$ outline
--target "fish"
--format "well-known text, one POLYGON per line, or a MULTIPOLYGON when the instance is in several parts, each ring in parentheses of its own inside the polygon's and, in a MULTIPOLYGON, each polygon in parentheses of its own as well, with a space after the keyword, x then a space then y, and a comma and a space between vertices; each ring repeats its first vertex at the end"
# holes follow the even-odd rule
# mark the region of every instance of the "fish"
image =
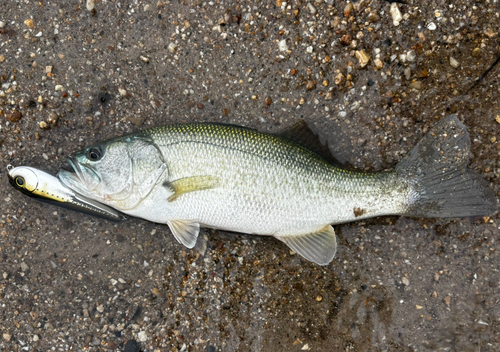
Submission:
POLYGON ((58 178, 46 172, 36 168, 27 166, 21 166, 15 167, 9 164, 7 167, 9 180, 12 186, 23 193, 27 195, 49 203, 103 218, 113 221, 121 221, 127 219, 124 215, 114 209, 83 196, 64 186, 58 178))
POLYGON ((328 265, 333 259, 337 249, 337 239, 332 225, 385 215, 450 218, 484 216, 495 212, 497 208, 495 195, 480 175, 469 170, 470 139, 466 128, 454 114, 439 122, 392 170, 379 172, 364 172, 343 168, 295 141, 292 135, 265 133, 239 126, 213 123, 198 123, 176 124, 151 128, 96 143, 70 155, 68 159, 71 168, 59 170, 58 177, 66 187, 128 215, 167 225, 178 242, 189 248, 195 246, 201 227, 206 227, 241 233, 275 237, 304 258, 319 265, 328 265))

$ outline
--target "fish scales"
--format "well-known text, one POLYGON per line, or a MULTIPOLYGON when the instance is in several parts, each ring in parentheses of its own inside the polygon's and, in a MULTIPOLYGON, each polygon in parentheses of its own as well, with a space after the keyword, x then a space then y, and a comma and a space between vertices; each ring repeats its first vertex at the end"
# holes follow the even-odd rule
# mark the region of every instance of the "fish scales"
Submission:
POLYGON ((238 127, 215 124, 185 124, 167 126, 146 130, 141 134, 145 138, 150 138, 158 147, 167 161, 168 179, 177 179, 199 175, 213 175, 220 179, 219 187, 204 192, 187 194, 169 209, 169 216, 180 218, 194 217, 206 226, 247 233, 279 235, 312 230, 320 224, 345 222, 355 218, 354 208, 363 212, 358 218, 400 211, 406 197, 406 193, 400 193, 399 201, 392 190, 398 183, 396 173, 366 173, 349 171, 335 167, 307 149, 293 142, 276 136, 238 127))

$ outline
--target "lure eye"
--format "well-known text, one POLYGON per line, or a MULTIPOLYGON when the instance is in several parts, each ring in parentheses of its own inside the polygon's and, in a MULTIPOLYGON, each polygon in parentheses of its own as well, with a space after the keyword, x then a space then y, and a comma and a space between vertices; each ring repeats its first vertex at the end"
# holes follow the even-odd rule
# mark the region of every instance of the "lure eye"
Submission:
POLYGON ((91 161, 97 161, 101 159, 102 155, 102 151, 100 147, 91 147, 87 153, 87 159, 89 159, 91 161))
POLYGON ((23 188, 25 184, 25 181, 23 177, 18 176, 18 177, 15 178, 15 182, 18 187, 23 188))

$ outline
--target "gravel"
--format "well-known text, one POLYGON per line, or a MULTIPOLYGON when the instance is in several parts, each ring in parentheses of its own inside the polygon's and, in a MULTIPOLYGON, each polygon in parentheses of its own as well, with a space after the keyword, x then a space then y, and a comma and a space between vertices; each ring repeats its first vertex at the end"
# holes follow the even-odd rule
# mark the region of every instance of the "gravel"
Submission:
POLYGON ((7 181, 6 164, 35 166, 55 174, 70 153, 99 140, 153 126, 171 123, 205 121, 237 124, 275 133, 304 117, 337 154, 357 169, 372 171, 392 168, 440 118, 455 112, 469 129, 472 144, 471 165, 499 195, 500 144, 499 65, 489 69, 499 56, 499 10, 496 1, 472 3, 458 0, 416 3, 308 1, 219 2, 215 1, 174 2, 166 1, 121 2, 89 1, 0 2, 0 196, 0 351, 98 350, 105 351, 375 351, 500 350, 499 213, 480 219, 415 219, 387 217, 335 226, 339 247, 334 263, 324 268, 305 261, 274 239, 203 229, 209 241, 204 255, 178 245, 166 226, 135 219, 114 223, 41 203, 14 190, 7 181))

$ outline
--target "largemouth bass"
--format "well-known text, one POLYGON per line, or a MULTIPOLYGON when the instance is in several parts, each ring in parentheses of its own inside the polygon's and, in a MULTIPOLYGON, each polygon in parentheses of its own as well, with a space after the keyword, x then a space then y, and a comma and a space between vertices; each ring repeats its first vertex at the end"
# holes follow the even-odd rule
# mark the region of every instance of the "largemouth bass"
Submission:
POLYGON ((63 184, 77 192, 129 215, 168 225, 176 239, 191 249, 195 245, 201 226, 244 233, 272 236, 282 241, 306 259, 321 265, 329 264, 335 255, 337 246, 335 233, 331 225, 383 215, 401 215, 421 217, 465 217, 486 215, 496 211, 496 197, 481 178, 468 170, 470 140, 465 126, 453 115, 439 122, 392 171, 373 173, 349 171, 333 165, 317 154, 289 139, 237 126, 208 123, 180 124, 148 129, 95 144, 69 157, 69 162, 75 171, 60 170, 58 176, 63 184))
POLYGON ((24 166, 15 167, 11 165, 7 166, 9 180, 13 187, 30 196, 46 202, 74 210, 82 212, 114 221, 120 221, 126 218, 116 210, 91 199, 85 197, 64 186, 58 178, 46 172, 32 167, 24 166))

